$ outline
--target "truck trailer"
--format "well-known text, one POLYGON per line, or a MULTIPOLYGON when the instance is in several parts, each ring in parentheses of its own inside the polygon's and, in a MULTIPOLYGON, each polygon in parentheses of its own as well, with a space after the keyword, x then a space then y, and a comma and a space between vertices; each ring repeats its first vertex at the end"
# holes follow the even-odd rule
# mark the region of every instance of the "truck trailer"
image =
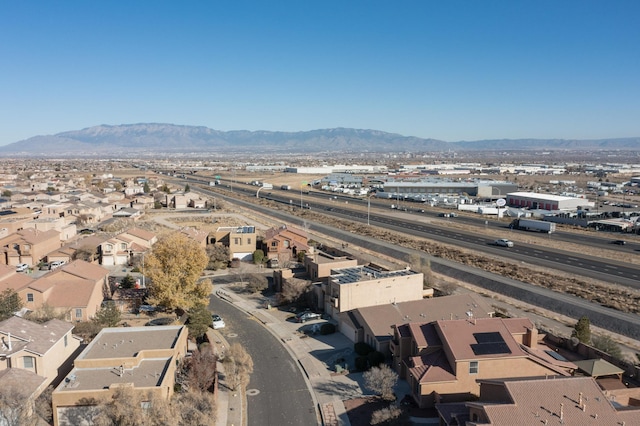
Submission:
POLYGON ((524 219, 520 218, 522 219, 517 219, 512 222, 511 227, 517 229, 531 231, 535 231, 549 233, 555 232, 556 228, 556 223, 532 219, 524 219))

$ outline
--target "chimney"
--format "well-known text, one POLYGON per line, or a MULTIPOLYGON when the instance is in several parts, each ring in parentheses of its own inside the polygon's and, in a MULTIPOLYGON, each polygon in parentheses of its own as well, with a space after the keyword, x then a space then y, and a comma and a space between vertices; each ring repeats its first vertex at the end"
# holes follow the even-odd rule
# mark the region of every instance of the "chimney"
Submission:
POLYGON ((562 422, 564 414, 563 410, 564 406, 564 405, 562 402, 560 405, 560 419, 562 422))
POLYGON ((578 405, 582 405, 583 395, 583 394, 581 391, 579 394, 578 405))

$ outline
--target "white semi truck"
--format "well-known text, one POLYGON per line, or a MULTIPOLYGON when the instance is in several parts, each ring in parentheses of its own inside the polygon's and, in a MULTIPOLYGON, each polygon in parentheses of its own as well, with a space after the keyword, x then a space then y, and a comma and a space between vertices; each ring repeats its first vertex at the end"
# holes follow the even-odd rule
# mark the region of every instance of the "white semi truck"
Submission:
POLYGON ((532 219, 524 219, 520 218, 513 221, 511 225, 512 228, 523 230, 543 232, 548 233, 552 233, 556 231, 556 223, 532 219))

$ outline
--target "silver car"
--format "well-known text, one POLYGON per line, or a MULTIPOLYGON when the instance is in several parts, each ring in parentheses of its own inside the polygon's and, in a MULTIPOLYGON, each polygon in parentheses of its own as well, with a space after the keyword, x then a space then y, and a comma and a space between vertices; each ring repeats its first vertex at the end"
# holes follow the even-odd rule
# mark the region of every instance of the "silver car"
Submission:
POLYGON ((514 246, 514 243, 511 241, 507 239, 499 239, 495 241, 495 245, 503 247, 509 247, 509 248, 514 246))

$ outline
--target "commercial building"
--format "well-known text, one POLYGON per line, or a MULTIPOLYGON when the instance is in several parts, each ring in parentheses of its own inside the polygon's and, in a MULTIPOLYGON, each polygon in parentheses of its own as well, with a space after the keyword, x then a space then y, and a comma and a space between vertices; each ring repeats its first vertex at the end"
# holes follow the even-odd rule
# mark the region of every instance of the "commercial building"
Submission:
POLYGON ((544 194, 529 192, 513 192, 506 195, 507 206, 552 211, 574 211, 581 208, 588 207, 593 207, 594 203, 584 198, 561 196, 549 194, 544 194))

